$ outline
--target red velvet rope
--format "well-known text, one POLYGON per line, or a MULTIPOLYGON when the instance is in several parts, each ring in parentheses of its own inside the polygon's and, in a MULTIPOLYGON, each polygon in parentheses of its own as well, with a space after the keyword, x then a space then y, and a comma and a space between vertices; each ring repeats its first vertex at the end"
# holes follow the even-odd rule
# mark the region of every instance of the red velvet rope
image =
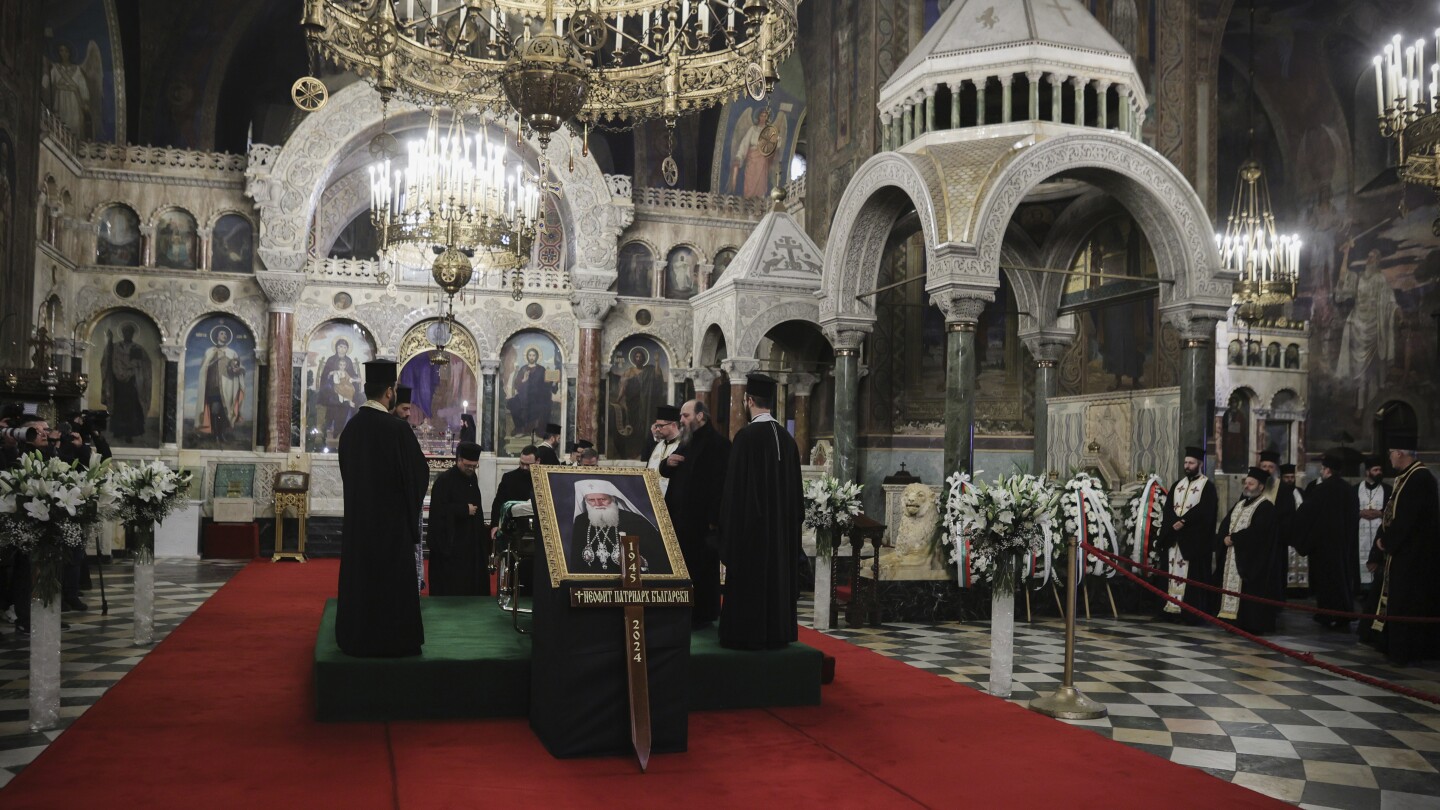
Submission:
MULTIPOLYGON (((1245 631, 1225 621, 1221 620, 1171 596, 1112 560, 1104 560, 1115 570, 1163 599, 1200 618, 1228 632, 1259 644, 1273 651, 1307 664, 1359 682, 1402 695, 1434 704, 1440 704, 1440 696, 1435 695, 1370 676, 1315 658, 1313 654, 1289 649, 1245 631)), ((1089 546, 1088 551, 1108 557, 1114 556, 1089 546)))
POLYGON ((1431 624, 1440 623, 1440 617, 1404 617, 1358 613, 1327 609, 1265 598, 1228 590, 1221 587, 1179 576, 1132 559, 1110 554, 1081 542, 1080 545, 1085 547, 1102 558, 1113 567, 1121 565, 1132 565, 1149 574, 1161 576, 1209 591, 1223 594, 1266 605, 1353 620, 1381 620, 1386 622, 1431 624))

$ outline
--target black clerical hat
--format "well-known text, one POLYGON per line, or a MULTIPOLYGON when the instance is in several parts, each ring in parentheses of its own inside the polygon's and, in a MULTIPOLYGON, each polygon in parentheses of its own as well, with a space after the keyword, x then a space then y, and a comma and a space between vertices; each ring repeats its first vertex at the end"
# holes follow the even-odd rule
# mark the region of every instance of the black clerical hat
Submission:
POLYGON ((1296 465, 1292 464, 1283 464, 1285 465, 1280 465, 1279 470, 1281 474, 1294 474, 1296 471, 1296 465))
POLYGON ((473 442, 461 442, 457 447, 457 457, 469 461, 477 461, 481 453, 481 449, 479 445, 473 442))
POLYGON ((1393 432, 1388 435, 1388 449, 1395 450, 1400 450, 1415 451, 1419 449, 1417 434, 1412 432, 1393 432))
POLYGON ((396 382, 398 374, 398 366, 396 361, 390 360, 379 359, 364 362, 364 373, 366 384, 391 386, 396 382))
POLYGON ((567 444, 566 449, 566 453, 569 454, 577 452, 579 449, 578 444, 573 442, 567 444))
POLYGON ((553 423, 549 423, 546 427, 546 435, 558 435, 561 433, 561 429, 560 425, 553 423))
POLYGON ((655 419, 659 421, 674 422, 680 421, 680 412, 679 408, 669 405, 661 405, 656 408, 655 419))
POLYGON ((746 378, 746 391, 749 395, 772 401, 775 397, 777 388, 777 380, 763 374, 748 374, 746 378))
POLYGON ((1255 479, 1262 485, 1267 484, 1270 478, 1270 474, 1264 470, 1258 467, 1250 467, 1247 472, 1246 476, 1255 479))
POLYGON ((1366 470, 1367 470, 1373 467, 1384 467, 1385 460, 1382 456, 1376 455, 1371 455, 1364 458, 1363 463, 1366 470))
POLYGON ((592 441, 585 439, 579 439, 575 444, 576 449, 581 450, 594 448, 594 444, 592 441))
POLYGON ((396 388, 396 396, 393 404, 397 406, 405 404, 410 404, 412 401, 412 388, 404 385, 398 385, 396 388))
POLYGON ((1205 455, 1203 448, 1196 446, 1186 446, 1185 451, 1185 458, 1193 458, 1199 461, 1204 461, 1205 455))
POLYGON ((1267 461, 1278 464, 1280 460, 1280 456, 1278 452, 1273 450, 1264 450, 1259 455, 1259 460, 1263 462, 1267 461))
POLYGON ((1336 451, 1332 450, 1325 453, 1322 458, 1322 466, 1330 469, 1334 472, 1344 472, 1346 468, 1346 461, 1344 455, 1336 451))

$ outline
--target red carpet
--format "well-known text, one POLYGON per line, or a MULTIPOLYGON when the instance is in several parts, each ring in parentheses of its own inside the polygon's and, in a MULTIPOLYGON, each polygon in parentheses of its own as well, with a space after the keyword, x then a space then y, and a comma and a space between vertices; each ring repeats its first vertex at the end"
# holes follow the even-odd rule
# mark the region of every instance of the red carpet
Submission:
POLYGON ((644 776, 627 759, 556 760, 547 755, 523 721, 323 725, 313 721, 310 660, 323 601, 334 594, 338 563, 319 560, 306 565, 251 564, 215 595, 0 793, 4 808, 132 807, 403 808, 464 807, 769 807, 780 801, 797 808, 892 807, 1278 807, 1286 805, 1203 774, 1040 716, 863 649, 803 630, 803 641, 838 657, 836 683, 825 687, 823 707, 691 714, 689 753, 655 757, 644 776))

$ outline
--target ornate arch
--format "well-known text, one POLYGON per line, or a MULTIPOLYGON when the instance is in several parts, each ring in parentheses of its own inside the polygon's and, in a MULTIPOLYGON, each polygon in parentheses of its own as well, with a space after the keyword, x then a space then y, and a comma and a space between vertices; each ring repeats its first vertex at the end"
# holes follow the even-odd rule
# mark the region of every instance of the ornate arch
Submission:
POLYGON ((108 199, 97 203, 92 208, 88 220, 91 224, 98 225, 100 216, 105 210, 113 206, 121 206, 131 211, 135 215, 137 223, 142 225, 146 224, 141 218, 135 207, 129 203, 121 200, 113 199, 108 199))
POLYGON ((695 362, 698 366, 711 367, 718 364, 719 360, 716 356, 719 350, 718 342, 725 342, 728 356, 730 352, 731 342, 722 324, 712 320, 699 331, 701 338, 695 362), (711 336, 718 335, 718 341, 711 336))
POLYGON ((193 212, 181 205, 172 203, 165 203, 155 208, 151 213, 148 219, 141 224, 150 227, 158 226, 159 218, 164 214, 171 211, 178 211, 187 215, 196 223, 197 235, 200 229, 200 222, 197 216, 193 212))
POLYGON ((124 312, 145 320, 154 328, 163 342, 165 333, 159 324, 151 314, 132 306, 113 306, 91 313, 85 320, 85 326, 86 339, 93 344, 95 340, 95 331, 103 320, 110 315, 119 312, 124 312))
POLYGON ((655 341, 665 352, 669 360, 670 367, 673 369, 682 365, 681 361, 683 358, 669 341, 657 334, 640 327, 626 331, 606 346, 600 357, 602 375, 608 374, 609 360, 618 349, 620 344, 633 337, 645 337, 655 341))
MULTIPOLYGON (((402 369, 409 360, 433 348, 425 336, 428 324, 437 321, 439 317, 428 317, 413 322, 406 330, 397 344, 396 358, 402 369)), ((457 323, 450 342, 444 349, 470 364, 472 370, 478 379, 480 372, 480 361, 483 355, 473 332, 463 324, 457 323)))
POLYGON ((236 208, 231 207, 221 209, 213 213, 205 223, 199 225, 202 232, 207 235, 212 234, 214 228, 218 223, 221 218, 231 215, 239 216, 249 222, 253 229, 255 225, 255 221, 253 213, 248 213, 236 208))
POLYGON ((774 328, 788 321, 804 321, 816 324, 818 317, 819 302, 792 301, 775 305, 763 310, 744 322, 734 345, 729 348, 732 357, 758 358, 759 347, 766 335, 774 328))
MULTIPOLYGON (((269 155, 253 156, 247 171, 246 194, 254 199, 259 210, 259 251, 267 270, 300 272, 305 266, 312 219, 326 187, 339 163, 381 131, 383 120, 379 94, 366 82, 357 82, 338 91, 322 109, 304 118, 283 147, 270 147, 269 155)), ((573 234, 577 287, 605 289, 616 273, 617 238, 634 217, 630 200, 616 200, 592 155, 574 160, 574 171, 554 173, 563 187, 562 213, 568 218, 567 233, 573 234)), ((581 151, 572 134, 562 129, 551 138, 556 154, 581 151)), ((392 101, 391 118, 419 111, 410 105, 392 101)), ((528 141, 533 154, 539 154, 538 142, 528 141)))
POLYGON ((657 256, 657 260, 668 261, 669 255, 679 248, 687 248, 694 252, 697 258, 697 264, 703 264, 708 263, 705 252, 700 249, 693 241, 684 240, 671 243, 665 251, 663 256, 657 256))
MULTIPOLYGON (((526 332, 537 332, 551 338, 562 353, 561 361, 562 365, 575 362, 572 355, 567 353, 567 342, 559 337, 552 329, 538 324, 530 324, 522 327, 506 335, 498 342, 498 346, 502 348, 519 334, 526 332)), ((498 356, 498 349, 495 356, 498 356)))

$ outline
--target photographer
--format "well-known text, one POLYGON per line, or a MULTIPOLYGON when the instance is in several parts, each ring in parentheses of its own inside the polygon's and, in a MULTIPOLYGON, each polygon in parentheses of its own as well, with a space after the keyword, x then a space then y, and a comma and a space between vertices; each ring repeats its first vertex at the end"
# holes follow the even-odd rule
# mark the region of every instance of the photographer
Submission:
MULTIPOLYGON (((15 624, 17 632, 23 637, 28 637, 30 630, 31 575, 29 555, 16 553, 10 566, 8 589, 16 616, 15 624)), ((50 428, 47 420, 34 414, 23 414, 11 422, 16 426, 7 431, 18 443, 16 460, 30 453, 39 452, 46 458, 55 458, 55 452, 50 443, 50 428)))

